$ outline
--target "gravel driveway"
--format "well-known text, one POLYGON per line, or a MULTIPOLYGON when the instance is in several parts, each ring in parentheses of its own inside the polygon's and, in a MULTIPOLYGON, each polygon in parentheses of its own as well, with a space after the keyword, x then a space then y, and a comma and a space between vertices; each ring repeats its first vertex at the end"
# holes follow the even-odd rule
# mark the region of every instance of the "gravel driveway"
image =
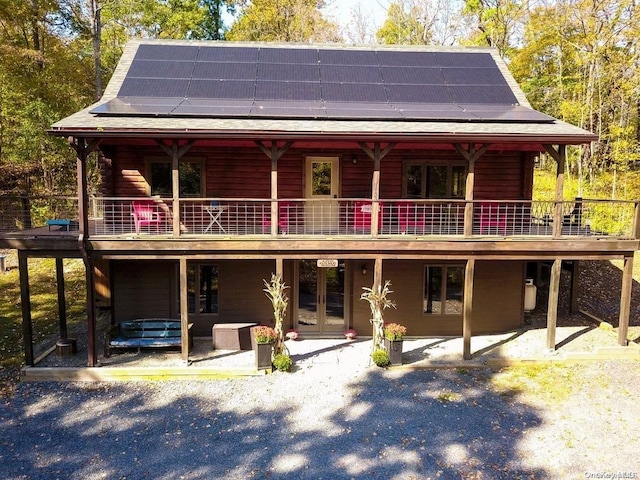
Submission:
POLYGON ((243 379, 201 382, 60 383, 20 383, 13 397, 3 399, 0 408, 0 479, 243 479, 252 478, 307 479, 544 478, 615 478, 601 475, 624 473, 635 479, 640 473, 640 448, 638 388, 639 362, 613 361, 584 365, 541 367, 548 385, 572 385, 565 396, 549 397, 543 389, 498 388, 499 379, 506 374, 486 369, 455 369, 408 371, 318 363, 298 367, 297 371, 243 379))

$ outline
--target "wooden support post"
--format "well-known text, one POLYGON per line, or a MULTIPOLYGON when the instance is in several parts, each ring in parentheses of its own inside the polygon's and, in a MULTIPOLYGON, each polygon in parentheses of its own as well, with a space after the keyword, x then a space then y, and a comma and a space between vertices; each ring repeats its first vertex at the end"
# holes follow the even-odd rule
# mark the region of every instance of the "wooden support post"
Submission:
POLYGON ((558 311, 559 289, 562 260, 560 259, 555 259, 551 269, 551 273, 549 287, 548 305, 547 324, 547 350, 555 350, 555 342, 558 311))
POLYGON ((374 277, 373 288, 376 292, 382 286, 383 280, 383 274, 382 267, 383 262, 381 257, 376 257, 374 261, 374 277))
POLYGON ((23 250, 18 250, 18 258, 20 285, 23 336, 25 359, 26 366, 34 366, 34 360, 33 337, 30 297, 30 292, 28 266, 28 260, 26 254, 23 250))
POLYGON ((97 331, 95 307, 95 281, 94 264, 93 259, 87 255, 83 259, 85 263, 85 273, 86 293, 87 299, 86 303, 87 307, 87 336, 88 358, 88 367, 95 367, 97 364, 97 342, 96 335, 97 331))
POLYGON ((189 339, 188 316, 188 278, 187 259, 183 257, 179 259, 180 280, 179 284, 180 294, 180 309, 181 331, 181 349, 182 359, 187 363, 189 359, 189 339))
POLYGON ((64 339, 68 337, 67 326, 66 308, 65 289, 64 277, 63 262, 63 258, 55 258, 56 266, 57 293, 58 303, 59 326, 60 338, 64 339))
POLYGON ((473 293, 475 269, 475 259, 468 259, 466 263, 464 283, 463 304, 463 360, 472 360, 471 347, 471 336, 473 293))
POLYGON ((380 226, 380 207, 379 203, 380 197, 380 174, 381 160, 395 147, 395 143, 389 143, 383 150, 379 142, 374 143, 373 148, 370 148, 365 142, 359 143, 361 148, 374 162, 374 169, 372 181, 371 197, 372 199, 371 226, 371 235, 377 238, 380 226))
POLYGON ((579 313, 578 301, 579 279, 579 273, 580 265, 579 260, 573 260, 572 263, 571 277, 570 294, 570 313, 579 313))
POLYGON ((280 275, 283 280, 284 280, 283 267, 283 258, 278 258, 275 260, 276 266, 275 273, 276 275, 280 275))
POLYGON ((633 279, 633 263, 634 259, 633 255, 624 257, 623 272, 621 291, 621 295, 618 330, 618 341, 619 345, 626 346, 628 343, 627 337, 629 324, 631 296, 633 279))
POLYGON ((467 151, 461 144, 453 144, 455 149, 468 163, 468 168, 465 187, 465 202, 466 200, 464 215, 464 236, 469 238, 473 233, 474 194, 475 176, 475 161, 479 159, 489 148, 491 144, 483 144, 477 151, 475 144, 469 144, 467 151))
POLYGON ((174 140, 171 148, 172 174, 171 178, 172 180, 172 233, 173 237, 178 237, 180 234, 180 207, 179 202, 180 196, 179 165, 178 146, 178 141, 174 140))
POLYGON ((279 222, 278 207, 278 177, 277 164, 278 160, 277 155, 273 155, 271 159, 271 212, 270 216, 271 220, 270 224, 271 226, 270 230, 270 234, 275 237, 278 233, 279 222))
POLYGON ((566 153, 566 145, 559 145, 558 150, 555 150, 552 145, 544 145, 545 149, 557 163, 556 185, 554 214, 553 225, 553 238, 558 238, 562 235, 563 212, 563 202, 564 180, 566 153))
POLYGON ((640 239, 640 202, 636 201, 634 205, 634 214, 633 229, 632 234, 634 239, 640 239))

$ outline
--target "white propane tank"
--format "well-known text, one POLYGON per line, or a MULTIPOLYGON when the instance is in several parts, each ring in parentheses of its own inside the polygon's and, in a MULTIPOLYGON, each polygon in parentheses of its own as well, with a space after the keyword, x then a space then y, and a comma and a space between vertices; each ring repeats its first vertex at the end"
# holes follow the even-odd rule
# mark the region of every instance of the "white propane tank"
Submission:
POLYGON ((524 311, 529 312, 535 309, 536 304, 537 288, 534 284, 533 279, 527 278, 525 284, 525 288, 524 311))

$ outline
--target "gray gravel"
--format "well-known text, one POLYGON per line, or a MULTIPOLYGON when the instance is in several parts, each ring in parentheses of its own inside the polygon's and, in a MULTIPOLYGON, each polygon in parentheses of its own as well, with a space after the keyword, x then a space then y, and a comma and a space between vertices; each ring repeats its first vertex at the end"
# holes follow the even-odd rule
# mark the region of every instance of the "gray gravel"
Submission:
POLYGON ((467 370, 456 369, 411 371, 347 366, 317 362, 287 374, 281 373, 245 379, 199 382, 52 383, 23 383, 0 406, 0 479, 235 479, 258 478, 298 479, 553 478, 603 478, 588 475, 627 472, 635 479, 640 472, 637 389, 640 367, 637 362, 611 361, 549 370, 550 384, 583 379, 567 397, 548 399, 540 392, 503 391, 491 385, 504 374, 487 369, 467 370))

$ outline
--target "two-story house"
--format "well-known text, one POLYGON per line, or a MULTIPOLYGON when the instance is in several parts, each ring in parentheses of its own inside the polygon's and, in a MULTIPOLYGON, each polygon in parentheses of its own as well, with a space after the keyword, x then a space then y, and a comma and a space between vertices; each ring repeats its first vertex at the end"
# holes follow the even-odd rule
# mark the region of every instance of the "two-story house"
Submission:
POLYGON ((387 311, 384 319, 406 325, 410 336, 464 336, 464 358, 470 358, 470 336, 522 327, 528 262, 551 262, 547 347, 553 349, 561 265, 585 259, 624 259, 624 276, 621 288, 620 343, 626 342, 633 253, 638 249, 637 210, 635 203, 563 198, 563 184, 566 147, 595 141, 593 134, 533 110, 495 51, 484 49, 401 47, 358 47, 247 43, 142 40, 129 43, 101 101, 51 126, 50 134, 69 138, 78 155, 78 232, 61 232, 57 240, 23 232, 8 242, 26 256, 44 254, 83 256, 87 267, 89 340, 89 366, 96 364, 95 296, 108 304, 114 323, 137 318, 166 317, 192 323, 195 335, 211 336, 214 323, 272 322, 272 309, 262 290, 273 272, 282 273, 291 297, 287 326, 309 336, 332 336, 352 327, 365 336, 371 329, 368 303, 359 300, 363 288, 390 280, 397 309, 387 311), (532 201, 534 162, 544 152, 558 161, 556 201, 532 201), (89 196, 86 170, 89 153, 99 151, 102 182, 99 196, 89 196))

